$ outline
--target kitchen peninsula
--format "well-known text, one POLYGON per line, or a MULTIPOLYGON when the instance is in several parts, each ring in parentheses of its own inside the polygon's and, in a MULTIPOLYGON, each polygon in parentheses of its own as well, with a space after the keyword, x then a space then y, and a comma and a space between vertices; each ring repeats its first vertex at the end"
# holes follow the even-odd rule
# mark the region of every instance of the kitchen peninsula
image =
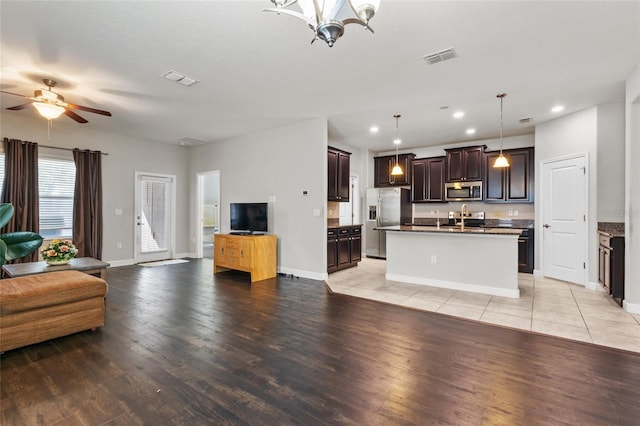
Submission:
POLYGON ((505 228, 473 228, 402 225, 379 228, 387 231, 387 254, 386 279, 394 281, 446 288, 513 298, 519 298, 518 279, 518 240, 521 230, 505 228))

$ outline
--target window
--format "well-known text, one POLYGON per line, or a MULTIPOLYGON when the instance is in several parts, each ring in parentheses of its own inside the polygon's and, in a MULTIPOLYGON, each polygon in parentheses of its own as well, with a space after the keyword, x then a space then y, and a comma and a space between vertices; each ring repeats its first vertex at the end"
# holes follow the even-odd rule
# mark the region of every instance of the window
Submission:
MULTIPOLYGON (((40 234, 45 238, 63 237, 72 238, 72 217, 75 180, 75 163, 70 159, 38 158, 39 178, 39 216, 40 234)), ((0 196, 5 175, 5 154, 0 152, 0 196)))
POLYGON ((39 158, 38 162, 39 174, 39 214, 40 234, 45 238, 65 237, 72 238, 72 221, 75 180, 75 164, 72 160, 48 158, 39 158))

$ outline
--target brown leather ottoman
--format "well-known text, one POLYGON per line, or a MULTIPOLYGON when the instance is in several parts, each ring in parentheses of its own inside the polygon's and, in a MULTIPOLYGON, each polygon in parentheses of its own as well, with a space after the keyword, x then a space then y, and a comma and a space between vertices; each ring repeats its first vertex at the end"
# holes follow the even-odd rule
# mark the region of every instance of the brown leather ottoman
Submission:
POLYGON ((0 280, 0 353, 9 350, 86 330, 103 326, 105 309, 104 299, 107 293, 108 286, 105 280, 77 271, 72 270, 24 276, 0 280))

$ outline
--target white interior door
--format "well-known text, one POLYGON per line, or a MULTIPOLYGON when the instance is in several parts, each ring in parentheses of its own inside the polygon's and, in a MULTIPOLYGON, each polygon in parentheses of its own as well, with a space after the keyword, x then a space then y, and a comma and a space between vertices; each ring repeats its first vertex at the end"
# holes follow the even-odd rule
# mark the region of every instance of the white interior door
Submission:
POLYGON ((135 196, 136 200, 135 247, 135 263, 140 263, 174 258, 175 235, 174 231, 175 225, 175 177, 171 176, 136 172, 136 187, 135 196))
POLYGON ((586 281, 587 241, 587 173, 585 156, 576 157, 542 162, 542 191, 543 247, 542 251, 543 263, 543 274, 548 277, 585 285, 586 281))
POLYGON ((196 258, 213 258, 213 235, 220 232, 220 170, 197 173, 197 211, 198 215, 196 223, 200 224, 196 237, 196 258))

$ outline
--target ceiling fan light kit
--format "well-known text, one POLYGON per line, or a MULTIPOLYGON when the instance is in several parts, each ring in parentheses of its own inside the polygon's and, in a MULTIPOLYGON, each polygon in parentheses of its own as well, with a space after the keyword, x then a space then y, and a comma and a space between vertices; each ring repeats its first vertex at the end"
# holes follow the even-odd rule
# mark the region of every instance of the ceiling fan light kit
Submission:
POLYGON ((84 111, 107 116, 112 116, 110 112, 93 108, 68 103, 64 101, 64 97, 57 93, 50 90, 57 85, 56 81, 49 79, 43 79, 43 83, 48 86, 48 90, 35 90, 33 97, 23 95, 15 93, 0 90, 0 92, 29 99, 28 103, 6 108, 15 111, 24 109, 31 105, 33 105, 40 115, 50 121, 57 118, 61 115, 64 114, 78 123, 87 123, 87 120, 72 111, 72 109, 84 111))
POLYGON ((368 23, 375 15, 380 5, 380 0, 270 0, 276 7, 264 11, 290 15, 305 21, 314 33, 311 43, 318 39, 325 41, 331 47, 344 33, 344 26, 353 23, 361 25, 366 29, 373 32, 368 23), (337 16, 346 16, 345 10, 347 2, 354 16, 339 20, 337 16), (297 4, 301 12, 288 8, 297 4))

